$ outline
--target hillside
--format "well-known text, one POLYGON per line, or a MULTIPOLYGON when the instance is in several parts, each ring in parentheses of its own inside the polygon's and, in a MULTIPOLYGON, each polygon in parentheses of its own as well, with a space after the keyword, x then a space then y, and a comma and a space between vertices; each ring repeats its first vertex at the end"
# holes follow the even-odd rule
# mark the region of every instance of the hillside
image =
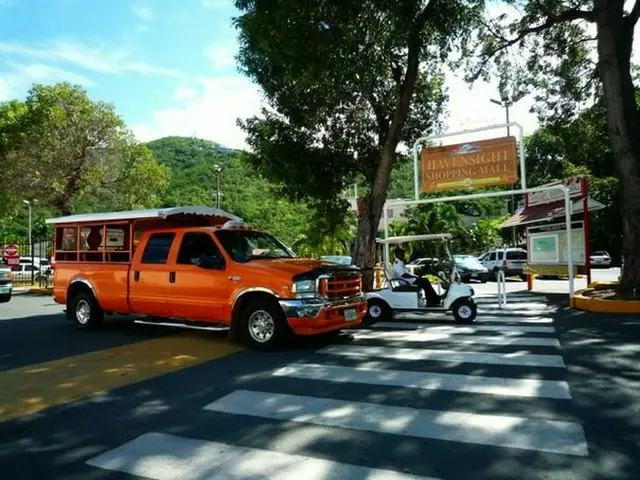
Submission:
POLYGON ((220 178, 221 208, 240 216, 249 223, 269 231, 285 242, 291 244, 301 233, 309 215, 308 209, 303 205, 290 202, 282 198, 269 183, 242 162, 240 151, 230 149, 206 140, 184 137, 165 137, 148 143, 147 146, 156 154, 158 161, 171 168, 171 182, 161 206, 190 205, 200 205, 215 206, 216 192, 216 183, 212 168, 215 163, 223 168, 220 178))

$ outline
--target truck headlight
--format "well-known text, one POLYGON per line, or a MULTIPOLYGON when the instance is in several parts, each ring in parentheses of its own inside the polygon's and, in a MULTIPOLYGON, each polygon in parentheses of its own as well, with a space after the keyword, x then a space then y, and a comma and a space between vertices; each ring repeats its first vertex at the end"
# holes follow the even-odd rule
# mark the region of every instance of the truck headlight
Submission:
POLYGON ((295 294, 296 298, 311 298, 315 297, 316 293, 316 280, 303 280, 301 281, 294 282, 291 291, 295 294))

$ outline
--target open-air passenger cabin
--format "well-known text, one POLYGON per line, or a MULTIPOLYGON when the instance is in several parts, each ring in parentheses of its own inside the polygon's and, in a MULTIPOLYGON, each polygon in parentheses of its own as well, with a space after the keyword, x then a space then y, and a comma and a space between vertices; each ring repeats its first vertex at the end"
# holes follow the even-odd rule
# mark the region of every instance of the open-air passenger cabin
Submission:
POLYGON ((80 214, 48 219, 46 223, 55 226, 55 262, 130 263, 142 234, 148 229, 169 228, 179 226, 221 226, 229 222, 242 222, 242 219, 219 209, 207 207, 194 206, 104 213, 80 214))

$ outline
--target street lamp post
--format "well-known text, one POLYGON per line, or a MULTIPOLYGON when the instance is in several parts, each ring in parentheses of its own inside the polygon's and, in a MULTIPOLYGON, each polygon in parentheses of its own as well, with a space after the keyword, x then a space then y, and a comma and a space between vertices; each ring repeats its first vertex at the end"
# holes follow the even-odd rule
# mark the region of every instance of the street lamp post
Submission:
MULTIPOLYGON (((507 131, 507 136, 510 136, 510 128, 509 124, 510 120, 509 108, 515 103, 513 100, 509 100, 506 96, 503 96, 502 100, 490 99, 491 102, 497 105, 505 108, 506 115, 507 131)), ((511 204, 510 213, 511 215, 515 214, 516 207, 515 204, 515 196, 511 194, 511 204)), ((514 225, 512 228, 512 243, 514 247, 517 247, 516 228, 514 225)), ((513 191, 514 186, 511 184, 511 188, 513 191)))
POLYGON ((220 209, 220 176, 222 169, 222 167, 214 163, 213 168, 213 172, 216 178, 216 208, 220 209))
POLYGON ((29 249, 31 253, 32 247, 32 207, 31 202, 27 200, 23 200, 24 203, 28 206, 29 216, 28 238, 29 244, 29 249))

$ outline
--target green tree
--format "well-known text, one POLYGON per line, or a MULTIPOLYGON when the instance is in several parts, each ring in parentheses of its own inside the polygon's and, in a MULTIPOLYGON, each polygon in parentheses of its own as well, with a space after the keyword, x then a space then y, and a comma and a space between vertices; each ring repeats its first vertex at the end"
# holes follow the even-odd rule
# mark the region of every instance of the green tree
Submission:
POLYGON ((196 205, 215 206, 216 185, 212 166, 216 164, 222 167, 220 178, 221 208, 239 216, 252 225, 268 231, 290 246, 306 228, 311 211, 305 203, 288 201, 277 189, 246 163, 242 152, 228 149, 217 144, 203 139, 179 137, 167 137, 147 143, 148 148, 152 150, 160 163, 171 171, 171 177, 166 193, 161 200, 161 206, 196 205))
MULTIPOLYGON (((270 180, 284 184, 284 191, 294 199, 321 199, 340 210, 340 193, 358 176, 364 179, 362 210, 358 220, 356 264, 370 268, 375 263, 375 239, 393 168, 399 157, 396 152, 400 141, 410 143, 424 132, 433 131, 440 126, 440 114, 446 97, 443 82, 443 62, 454 46, 465 39, 484 2, 455 0, 416 0, 388 1, 332 0, 321 2, 308 2, 268 0, 235 0, 236 7, 243 13, 235 20, 240 32, 239 63, 242 71, 261 86, 269 105, 260 116, 241 122, 253 151, 250 160, 270 180)), ((369 284, 372 276, 366 275, 364 283, 369 284)))
POLYGON ((24 103, 11 102, 0 109, 0 135, 3 161, 20 168, 11 172, 13 182, 9 184, 11 192, 39 200, 40 204, 53 206, 60 214, 70 214, 75 207, 83 209, 82 205, 91 202, 104 205, 104 198, 112 207, 152 206, 166 186, 168 171, 157 164, 152 154, 143 146, 136 143, 110 104, 92 101, 81 87, 65 83, 52 85, 36 85, 31 88, 24 103))
POLYGON ((300 256, 319 258, 324 255, 340 255, 351 256, 351 243, 355 237, 353 230, 356 222, 355 215, 351 212, 342 217, 343 221, 336 221, 327 217, 322 210, 317 210, 310 218, 306 228, 294 242, 292 246, 293 250, 300 256))
POLYGON ((478 62, 472 69, 471 80, 478 77, 494 59, 497 64, 512 62, 515 56, 509 57, 511 47, 517 47, 519 56, 526 52, 525 61, 517 76, 525 80, 528 86, 538 94, 538 111, 543 119, 553 118, 568 123, 579 111, 576 106, 582 105, 601 91, 609 140, 620 189, 624 267, 619 289, 624 294, 640 288, 640 123, 631 58, 635 30, 640 14, 640 0, 633 1, 630 10, 625 10, 625 0, 532 0, 524 2, 509 0, 502 3, 520 5, 522 14, 513 20, 503 17, 487 20, 479 32, 482 47, 478 62), (595 38, 586 27, 591 25, 596 31, 595 38))
POLYGON ((606 120, 603 103, 599 101, 593 106, 583 112, 574 120, 568 123, 554 123, 543 126, 526 139, 527 151, 527 164, 529 171, 529 184, 533 186, 574 175, 582 174, 587 176, 589 188, 589 195, 606 206, 603 210, 592 212, 590 225, 591 243, 594 249, 606 249, 618 262, 622 253, 622 225, 619 183, 615 170, 612 151, 607 133, 606 120))

